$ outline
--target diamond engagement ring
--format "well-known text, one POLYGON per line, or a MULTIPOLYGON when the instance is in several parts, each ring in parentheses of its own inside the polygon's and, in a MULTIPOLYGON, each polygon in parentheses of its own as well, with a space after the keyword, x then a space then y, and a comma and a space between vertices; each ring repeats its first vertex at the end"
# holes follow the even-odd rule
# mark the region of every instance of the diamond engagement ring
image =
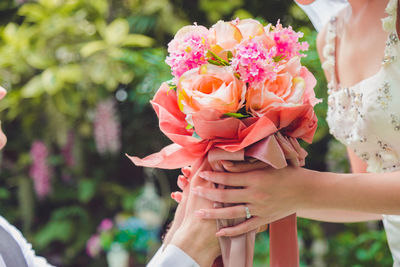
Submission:
POLYGON ((251 218, 251 214, 249 209, 246 205, 245 207, 246 217, 246 219, 250 219, 251 218))

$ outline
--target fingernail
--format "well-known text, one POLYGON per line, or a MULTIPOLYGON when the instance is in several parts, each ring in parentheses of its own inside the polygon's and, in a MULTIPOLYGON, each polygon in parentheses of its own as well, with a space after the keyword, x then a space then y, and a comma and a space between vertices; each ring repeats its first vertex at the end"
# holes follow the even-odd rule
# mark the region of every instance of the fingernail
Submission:
POLYGON ((226 160, 222 161, 222 164, 228 167, 232 167, 234 164, 232 162, 228 161, 224 161, 226 160))
POLYGON ((204 210, 197 210, 196 212, 195 210, 195 216, 197 217, 201 217, 199 218, 204 217, 206 216, 206 214, 204 210))
POLYGON ((174 199, 175 199, 175 193, 171 193, 171 198, 174 199))
POLYGON ((182 173, 187 177, 190 175, 188 170, 186 168, 182 168, 182 173))
POLYGON ((217 237, 221 237, 225 235, 225 231, 221 230, 219 230, 216 234, 217 237))
POLYGON ((187 184, 187 180, 186 179, 183 175, 179 175, 178 178, 182 183, 187 184))

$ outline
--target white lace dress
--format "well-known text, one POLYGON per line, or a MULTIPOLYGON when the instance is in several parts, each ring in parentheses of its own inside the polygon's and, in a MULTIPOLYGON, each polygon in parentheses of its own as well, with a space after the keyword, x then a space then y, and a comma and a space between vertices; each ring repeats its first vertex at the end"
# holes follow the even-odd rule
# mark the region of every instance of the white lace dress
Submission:
MULTIPOLYGON (((28 243, 19 230, 18 230, 13 226, 6 221, 1 215, 0 218, 0 227, 2 228, 15 240, 17 244, 20 248, 25 261, 28 267, 55 267, 47 263, 46 259, 42 257, 36 256, 34 251, 32 249, 32 245, 28 243)), ((1 253, 0 254, 0 267, 7 267, 2 258, 1 253)))
MULTIPOLYGON (((374 75, 349 88, 343 88, 338 84, 335 73, 335 59, 336 17, 331 20, 326 37, 326 46, 323 53, 326 60, 323 65, 324 69, 331 75, 331 80, 328 86, 328 113, 327 120, 330 127, 330 131, 337 139, 350 148, 362 159, 368 164, 367 171, 373 173, 392 172, 400 169, 400 57, 400 44, 398 35, 396 31, 396 19, 398 0, 390 0, 386 10, 388 15, 383 21, 383 29, 388 32, 388 37, 385 50, 385 54, 380 70, 374 75)), ((383 220, 389 244, 394 260, 394 267, 400 267, 400 216, 385 215, 383 220)))

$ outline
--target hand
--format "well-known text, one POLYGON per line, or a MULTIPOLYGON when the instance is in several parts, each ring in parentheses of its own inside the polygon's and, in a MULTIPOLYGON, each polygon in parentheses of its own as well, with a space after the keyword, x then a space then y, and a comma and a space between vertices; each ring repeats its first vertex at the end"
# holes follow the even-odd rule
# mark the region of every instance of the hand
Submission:
POLYGON ((213 208, 213 202, 200 197, 194 194, 189 193, 189 195, 185 194, 187 187, 201 186, 205 188, 209 188, 214 187, 212 183, 195 176, 191 180, 188 186, 185 187, 182 200, 180 206, 185 200, 186 204, 186 207, 183 221, 172 237, 171 242, 170 243, 180 248, 197 262, 201 266, 211 266, 214 261, 221 253, 217 237, 214 235, 217 228, 215 220, 203 220, 195 216, 195 211, 199 209, 209 209, 213 208))
POLYGON ((206 188, 199 186, 191 188, 191 192, 212 201, 227 203, 234 203, 239 205, 233 207, 214 209, 201 209, 196 212, 196 216, 205 219, 231 219, 245 217, 245 205, 249 208, 252 218, 240 224, 233 227, 224 228, 217 232, 217 236, 236 236, 258 228, 261 226, 278 220, 296 212, 298 209, 302 208, 304 203, 302 197, 304 195, 305 187, 301 180, 302 174, 302 168, 288 167, 278 170, 266 166, 261 163, 244 163, 222 162, 223 165, 227 172, 203 172, 199 174, 204 180, 219 184, 236 187, 235 189, 224 189, 206 188))
MULTIPOLYGON (((189 182, 188 180, 185 176, 181 175, 178 178, 178 185, 182 192, 175 192, 171 193, 171 197, 176 201, 179 203, 175 213, 174 219, 172 223, 171 227, 165 237, 164 241, 164 245, 167 246, 170 242, 175 233, 181 225, 183 223, 185 215, 186 205, 189 192, 189 182)), ((185 172, 185 168, 181 170, 184 173, 187 173, 187 171, 185 172)))

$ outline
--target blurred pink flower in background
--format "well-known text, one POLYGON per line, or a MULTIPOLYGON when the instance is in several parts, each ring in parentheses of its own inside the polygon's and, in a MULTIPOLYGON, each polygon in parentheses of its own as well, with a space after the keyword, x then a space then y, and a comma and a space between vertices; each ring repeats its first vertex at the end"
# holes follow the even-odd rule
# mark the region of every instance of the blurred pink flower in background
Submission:
POLYGON ((63 156, 66 166, 70 167, 74 167, 75 165, 75 161, 73 153, 73 150, 75 142, 75 136, 73 132, 69 132, 68 134, 67 141, 63 148, 61 149, 61 153, 63 156))
POLYGON ((86 246, 86 252, 89 256, 93 258, 98 256, 99 255, 101 250, 100 237, 98 234, 95 234, 87 241, 86 246))
POLYGON ((51 169, 47 162, 48 154, 48 150, 45 144, 41 141, 34 141, 31 147, 30 154, 32 161, 32 165, 30 169, 30 175, 34 182, 35 191, 38 197, 42 199, 50 193, 51 189, 51 185, 50 181, 51 177, 51 169))
POLYGON ((115 101, 112 99, 107 99, 107 100, 100 102, 97 106, 95 114, 94 125, 94 134, 96 145, 97 151, 101 154, 111 153, 115 153, 119 151, 121 146, 120 139, 120 124, 115 106, 115 101))
POLYGON ((104 231, 108 231, 108 230, 112 229, 113 225, 113 221, 111 219, 107 218, 106 218, 102 220, 98 227, 98 231, 100 232, 104 231))

